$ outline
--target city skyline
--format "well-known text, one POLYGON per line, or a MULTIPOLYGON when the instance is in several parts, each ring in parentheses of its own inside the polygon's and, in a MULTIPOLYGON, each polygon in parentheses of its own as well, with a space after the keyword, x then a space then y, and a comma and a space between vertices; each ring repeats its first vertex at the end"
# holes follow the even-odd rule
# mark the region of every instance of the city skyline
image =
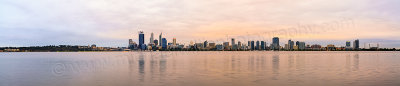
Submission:
MULTIPOLYGON (((258 49, 254 47, 262 48, 261 47, 261 46, 265 46, 263 48, 267 47, 271 47, 273 51, 274 50, 279 50, 280 47, 290 47, 287 49, 292 50, 294 45, 295 46, 299 47, 297 48, 303 47, 303 48, 307 45, 318 45, 323 47, 327 47, 331 45, 338 47, 350 47, 355 49, 362 48, 369 49, 370 47, 387 48, 397 48, 395 47, 383 47, 379 45, 382 43, 376 42, 366 42, 360 43, 360 39, 356 39, 344 41, 341 41, 341 43, 331 42, 326 42, 325 44, 321 44, 312 42, 297 40, 288 39, 288 42, 282 42, 282 39, 278 37, 274 37, 273 36, 272 41, 258 40, 259 39, 251 40, 236 40, 236 38, 228 38, 226 39, 230 41, 218 41, 218 42, 206 40, 204 41, 191 41, 188 43, 184 42, 184 43, 177 42, 175 37, 171 38, 172 42, 167 42, 164 44, 170 45, 170 43, 174 45, 181 45, 188 46, 193 45, 197 43, 201 43, 204 42, 204 45, 209 44, 207 43, 223 44, 224 46, 227 45, 231 47, 236 44, 240 44, 237 46, 243 46, 243 45, 251 47, 251 49, 258 49), (246 41, 248 41, 248 44, 242 44, 240 43, 246 41), (253 45, 249 45, 249 44, 251 44, 253 45)), ((141 35, 144 35, 142 31, 138 31, 139 35, 139 40, 147 40, 143 38, 142 39, 141 35)), ((150 41, 148 42, 144 42, 145 46, 151 45, 152 46, 154 42, 155 41, 150 41)), ((161 32, 159 36, 160 40, 161 38, 163 39, 168 40, 168 38, 164 38, 165 35, 161 32)), ((152 31, 151 33, 151 37, 148 39, 153 40, 159 40, 153 38, 154 33, 152 31)), ((132 39, 129 39, 129 44, 131 44, 132 39)), ((158 45, 163 45, 160 41, 158 45)), ((137 45, 141 46, 141 43, 137 45)))
MULTIPOLYGON (((387 0, 378 2, 371 0, 341 0, 337 1, 325 0, 316 1, 304 0, 293 1, 283 0, 278 1, 272 0, 239 0, 234 2, 226 0, 214 1, 198 1, 194 0, 182 1, 177 0, 159 1, 123 0, 101 1, 79 0, 80 1, 62 0, 51 1, 41 0, 1 0, 0 11, 5 12, 0 15, 0 27, 2 31, 0 33, 0 47, 17 46, 33 46, 56 45, 60 44, 67 45, 87 45, 96 44, 100 46, 122 47, 127 45, 126 39, 132 39, 137 42, 137 31, 144 31, 144 34, 149 34, 153 31, 156 35, 164 31, 166 39, 172 41, 172 38, 177 38, 177 42, 189 44, 191 40, 198 42, 207 40, 210 42, 229 42, 231 37, 239 40, 256 40, 272 42, 271 37, 279 37, 283 40, 293 39, 308 42, 314 44, 326 45, 331 44, 345 46, 342 41, 348 41, 356 39, 361 39, 360 47, 363 47, 363 42, 372 43, 380 43, 382 47, 393 48, 391 47, 400 48, 400 40, 395 38, 400 38, 400 19, 396 16, 400 14, 396 9, 400 7, 395 3, 400 3, 398 0, 387 0)), ((145 35, 145 41, 149 41, 150 35, 145 35)), ((161 40, 157 36, 153 39, 161 40)))

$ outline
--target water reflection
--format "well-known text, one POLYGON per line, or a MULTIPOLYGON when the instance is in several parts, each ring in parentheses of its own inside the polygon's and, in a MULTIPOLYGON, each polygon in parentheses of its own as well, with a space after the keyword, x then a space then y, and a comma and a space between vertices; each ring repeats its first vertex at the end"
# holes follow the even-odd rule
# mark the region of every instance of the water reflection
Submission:
POLYGON ((278 80, 279 74, 279 66, 280 60, 279 56, 281 55, 275 54, 274 54, 272 58, 272 65, 273 75, 272 79, 274 80, 278 80))
POLYGON ((356 53, 353 58, 353 64, 354 62, 353 66, 355 72, 356 71, 359 69, 359 55, 360 54, 356 53))
POLYGON ((395 86, 400 85, 400 82, 393 82, 400 80, 400 69, 400 62, 398 62, 400 56, 395 52, 376 53, 366 52, 116 52, 86 53, 79 52, 77 53, 47 53, 22 55, 16 53, 6 57, 0 57, 0 86, 23 86, 27 85, 42 86, 92 86, 96 85, 117 86, 158 86, 162 85, 173 86, 261 86, 267 85, 276 86, 309 86, 318 85, 345 86, 357 86, 374 85, 395 86))

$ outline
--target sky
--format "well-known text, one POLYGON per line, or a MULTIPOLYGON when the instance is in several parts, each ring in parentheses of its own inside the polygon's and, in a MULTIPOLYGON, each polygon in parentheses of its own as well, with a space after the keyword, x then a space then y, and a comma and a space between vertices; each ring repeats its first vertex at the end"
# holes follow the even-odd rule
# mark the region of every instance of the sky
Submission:
POLYGON ((161 32, 170 41, 175 37, 178 43, 189 44, 190 41, 197 42, 201 42, 206 41, 220 43, 234 37, 237 41, 247 42, 249 40, 255 40, 266 41, 271 43, 272 37, 279 37, 282 44, 287 43, 288 39, 299 41, 304 41, 308 44, 334 44, 338 46, 344 46, 346 41, 352 41, 356 39, 360 39, 362 48, 364 44, 371 43, 379 43, 381 47, 396 48, 400 48, 400 9, 399 0, 293 0, 0 0, 0 46, 32 46, 55 45, 88 45, 95 44, 99 46, 120 47, 124 47, 128 45, 128 39, 138 40, 138 31, 144 31, 146 40, 144 42, 149 43, 150 33, 154 32, 156 40, 161 32))

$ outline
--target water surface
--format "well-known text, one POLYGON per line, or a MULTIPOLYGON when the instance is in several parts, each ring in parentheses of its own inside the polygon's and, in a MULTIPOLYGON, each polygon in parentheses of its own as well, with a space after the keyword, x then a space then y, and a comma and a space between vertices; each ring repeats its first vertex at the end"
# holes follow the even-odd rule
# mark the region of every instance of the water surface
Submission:
POLYGON ((24 52, 10 53, 6 52, 0 53, 0 86, 400 86, 400 56, 399 52, 322 52, 318 51, 296 52, 285 52, 259 51, 218 52, 214 51, 208 52, 181 52, 176 52, 24 52))

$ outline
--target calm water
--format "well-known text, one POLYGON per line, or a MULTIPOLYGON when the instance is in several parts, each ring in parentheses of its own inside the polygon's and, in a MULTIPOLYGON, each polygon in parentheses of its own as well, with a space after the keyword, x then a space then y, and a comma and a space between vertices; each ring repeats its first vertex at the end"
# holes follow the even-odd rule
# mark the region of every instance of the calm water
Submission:
POLYGON ((364 86, 400 86, 400 52, 276 52, 264 51, 262 52, 39 52, 17 53, 0 53, 0 86, 267 86, 364 86))

